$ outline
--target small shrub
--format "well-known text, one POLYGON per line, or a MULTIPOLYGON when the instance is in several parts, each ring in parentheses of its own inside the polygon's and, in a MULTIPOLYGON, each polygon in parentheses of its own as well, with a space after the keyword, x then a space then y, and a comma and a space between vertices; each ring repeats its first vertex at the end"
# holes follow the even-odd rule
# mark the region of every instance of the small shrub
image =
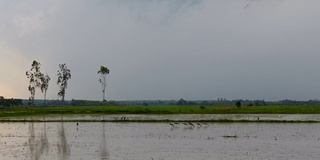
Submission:
POLYGON ((236 107, 240 108, 241 106, 241 101, 238 101, 235 103, 236 107))
POLYGON ((200 106, 201 111, 202 110, 205 110, 207 108, 204 106, 200 106))

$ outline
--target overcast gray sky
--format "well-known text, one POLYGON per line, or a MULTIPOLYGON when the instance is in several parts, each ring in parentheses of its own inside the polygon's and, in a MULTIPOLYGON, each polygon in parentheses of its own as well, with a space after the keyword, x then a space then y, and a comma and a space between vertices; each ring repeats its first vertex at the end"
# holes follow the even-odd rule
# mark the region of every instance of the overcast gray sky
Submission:
MULTIPOLYGON (((58 64, 66 63, 72 75, 66 95, 66 99, 78 99, 101 100, 102 96, 97 72, 101 64, 111 69, 108 78, 106 100, 184 99, 197 100, 224 98, 231 99, 260 99, 271 100, 292 99, 299 100, 320 99, 320 0, 314 0, 131 0, 0 0, 0 94, 6 97, 29 98, 29 93, 27 89, 28 83, 25 72, 30 69, 33 60, 39 61, 42 65, 41 72, 48 73, 51 78, 48 93, 48 99, 57 99, 58 86, 56 85, 58 64)), ((36 98, 42 98, 41 92, 37 89, 36 98)))

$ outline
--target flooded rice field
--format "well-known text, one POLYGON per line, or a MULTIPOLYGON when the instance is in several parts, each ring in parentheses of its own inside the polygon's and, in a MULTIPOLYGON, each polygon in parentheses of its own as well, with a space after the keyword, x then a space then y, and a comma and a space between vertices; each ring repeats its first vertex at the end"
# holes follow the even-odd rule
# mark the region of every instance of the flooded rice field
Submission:
POLYGON ((36 116, 32 116, 26 117, 28 116, 16 117, 0 117, 0 121, 33 121, 54 122, 54 121, 58 122, 63 121, 94 121, 98 122, 105 121, 115 121, 123 120, 142 121, 161 121, 165 120, 174 121, 207 121, 232 120, 236 121, 243 120, 252 121, 261 120, 292 121, 309 121, 320 122, 320 114, 166 114, 153 115, 147 114, 148 115, 140 114, 123 114, 119 115, 115 114, 107 115, 102 115, 92 114, 80 115, 74 114, 76 115, 54 115, 36 116))
POLYGON ((104 122, 48 122, 34 123, 28 122, 26 123, 0 123, 0 160, 7 160, 19 159, 30 160, 46 159, 59 160, 85 160, 92 159, 115 160, 196 160, 241 159, 245 160, 252 159, 291 159, 320 159, 320 123, 197 123, 136 123, 122 122, 118 123, 104 122))

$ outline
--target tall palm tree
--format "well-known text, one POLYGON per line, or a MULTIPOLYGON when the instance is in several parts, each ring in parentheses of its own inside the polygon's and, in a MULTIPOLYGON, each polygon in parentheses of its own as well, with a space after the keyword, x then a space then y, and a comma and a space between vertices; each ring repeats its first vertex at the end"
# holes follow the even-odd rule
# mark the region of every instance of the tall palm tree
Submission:
POLYGON ((105 98, 106 80, 106 75, 110 73, 108 72, 110 72, 108 68, 104 66, 101 66, 99 71, 96 73, 100 74, 100 77, 99 82, 101 83, 103 96, 103 101, 106 101, 105 98))

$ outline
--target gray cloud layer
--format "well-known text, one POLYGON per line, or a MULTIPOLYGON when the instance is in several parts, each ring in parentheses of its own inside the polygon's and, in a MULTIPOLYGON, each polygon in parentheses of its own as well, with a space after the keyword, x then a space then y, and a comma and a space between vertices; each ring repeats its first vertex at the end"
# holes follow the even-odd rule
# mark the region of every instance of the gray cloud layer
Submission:
MULTIPOLYGON (((27 81, 23 74, 28 69, 33 59, 39 60, 43 66, 43 71, 47 71, 52 78, 48 93, 49 97, 55 99, 57 91, 56 80, 56 74, 59 63, 66 63, 71 70, 72 76, 66 99, 102 99, 97 72, 100 65, 105 65, 111 70, 108 78, 107 99, 123 100, 128 99, 216 99, 220 97, 231 99, 257 99, 276 100, 288 98, 292 99, 305 100, 318 98, 320 94, 320 68, 318 63, 320 40, 319 1, 315 0, 306 1, 294 0, 273 0, 269 1, 253 0, 228 1, 220 0, 112 0, 104 1, 100 0, 90 1, 85 0, 55 1, 7 1, 0 1, 0 20, 4 23, 0 24, 0 43, 14 51, 24 62, 18 64, 11 60, 6 66, 13 66, 18 65, 22 76, 18 78, 2 69, 3 74, 16 83, 21 83, 19 87, 10 87, 20 91, 15 95, 24 98, 28 98, 27 81)), ((14 86, 7 81, 0 80, 3 85, 14 86)), ((2 60, 6 58, 6 54, 0 50, 2 60)))

